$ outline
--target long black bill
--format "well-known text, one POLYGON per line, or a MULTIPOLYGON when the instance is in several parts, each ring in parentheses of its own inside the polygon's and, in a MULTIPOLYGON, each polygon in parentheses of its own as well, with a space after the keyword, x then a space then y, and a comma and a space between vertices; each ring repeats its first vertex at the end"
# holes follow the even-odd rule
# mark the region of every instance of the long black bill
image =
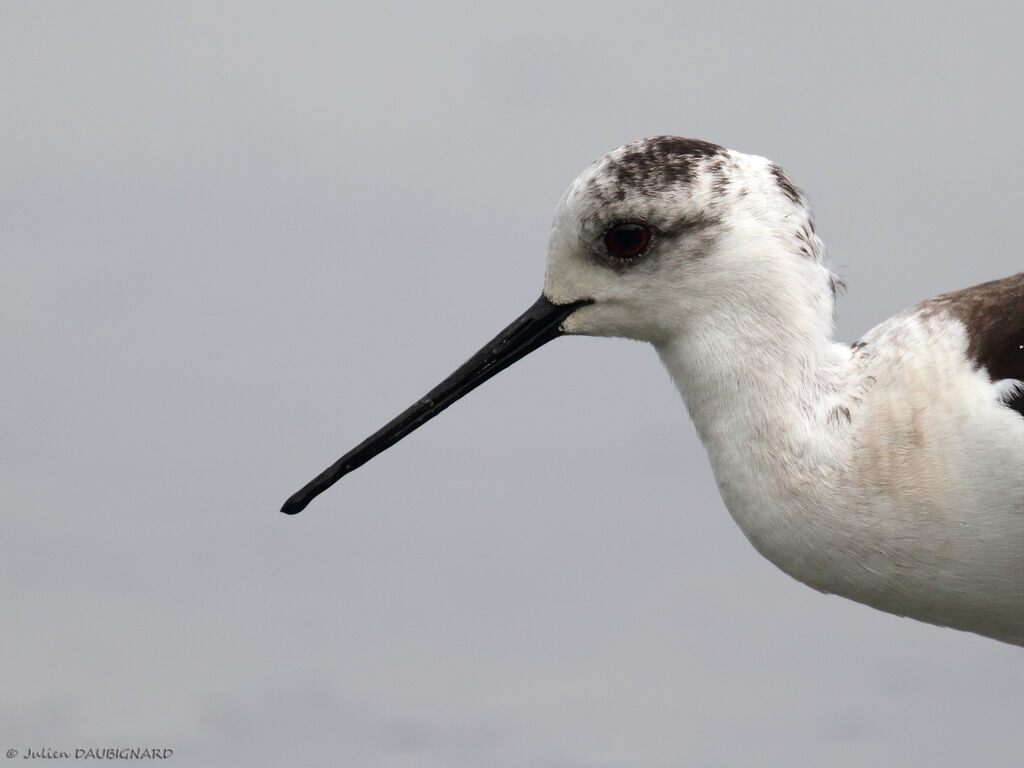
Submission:
POLYGON ((345 475, 359 467, 409 434, 434 416, 493 376, 562 333, 561 322, 576 309, 592 301, 585 300, 563 305, 555 305, 542 295, 535 303, 451 375, 408 409, 346 454, 287 500, 280 511, 286 514, 298 514, 315 498, 345 475))

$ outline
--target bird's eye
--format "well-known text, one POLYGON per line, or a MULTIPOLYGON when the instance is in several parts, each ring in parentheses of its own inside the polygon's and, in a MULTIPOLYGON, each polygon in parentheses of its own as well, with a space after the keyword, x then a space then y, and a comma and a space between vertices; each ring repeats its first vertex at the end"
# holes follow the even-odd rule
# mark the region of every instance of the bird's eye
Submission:
POLYGON ((611 254, 617 257, 627 259, 634 258, 642 254, 649 244, 651 239, 651 234, 648 228, 642 224, 631 222, 614 224, 605 234, 605 244, 611 254))

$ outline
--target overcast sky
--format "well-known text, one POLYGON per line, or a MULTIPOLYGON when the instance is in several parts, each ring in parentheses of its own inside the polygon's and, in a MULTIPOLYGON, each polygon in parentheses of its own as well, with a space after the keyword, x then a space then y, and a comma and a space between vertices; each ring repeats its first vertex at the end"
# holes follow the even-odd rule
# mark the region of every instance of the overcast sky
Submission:
POLYGON ((849 286, 838 307, 838 337, 849 341, 918 299, 1020 271, 1021 117, 1020 4, 622 3, 517 2, 500 11, 481 3, 5 2, 0 10, 0 249, 0 349, 7 364, 0 382, 0 495, 5 530, 0 547, 0 749, 172 747, 174 766, 626 767, 1018 765, 1024 750, 1024 654, 1020 648, 879 613, 800 585, 759 557, 727 514, 684 406, 650 347, 620 340, 561 339, 528 358, 338 485, 294 519, 277 513, 287 496, 450 372, 539 295, 552 210, 566 186, 592 159, 634 138, 667 133, 702 138, 779 161, 812 198, 833 265, 849 286))

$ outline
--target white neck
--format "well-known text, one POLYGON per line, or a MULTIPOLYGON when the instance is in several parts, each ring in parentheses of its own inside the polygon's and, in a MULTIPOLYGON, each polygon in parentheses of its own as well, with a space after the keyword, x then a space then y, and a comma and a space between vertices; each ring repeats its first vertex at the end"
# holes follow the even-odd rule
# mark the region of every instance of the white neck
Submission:
POLYGON ((830 520, 820 517, 824 475, 843 462, 848 443, 844 375, 849 348, 831 342, 833 299, 830 273, 817 262, 794 255, 767 279, 747 281, 740 296, 733 282, 729 300, 720 300, 711 289, 706 302, 678 335, 654 345, 680 391, 709 455, 722 495, 734 518, 757 549, 785 570, 808 582, 808 573, 821 570, 805 560, 843 535, 830 520))

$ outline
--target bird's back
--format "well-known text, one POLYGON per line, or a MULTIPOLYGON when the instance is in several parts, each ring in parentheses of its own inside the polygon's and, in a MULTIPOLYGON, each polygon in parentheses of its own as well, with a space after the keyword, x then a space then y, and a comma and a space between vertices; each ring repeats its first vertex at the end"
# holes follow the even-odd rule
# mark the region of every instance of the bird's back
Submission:
POLYGON ((1024 644, 1024 387, 1024 278, 1023 274, 931 299, 877 327, 852 347, 852 369, 856 376, 856 397, 849 416, 854 426, 851 461, 837 485, 849 523, 856 529, 861 569, 876 569, 877 577, 866 580, 851 573, 858 599, 883 609, 1024 644))

